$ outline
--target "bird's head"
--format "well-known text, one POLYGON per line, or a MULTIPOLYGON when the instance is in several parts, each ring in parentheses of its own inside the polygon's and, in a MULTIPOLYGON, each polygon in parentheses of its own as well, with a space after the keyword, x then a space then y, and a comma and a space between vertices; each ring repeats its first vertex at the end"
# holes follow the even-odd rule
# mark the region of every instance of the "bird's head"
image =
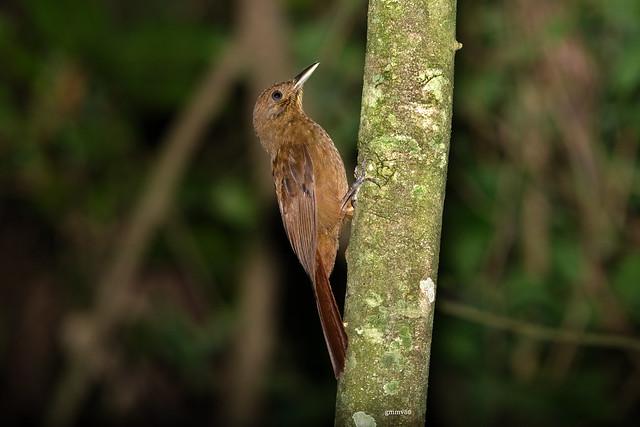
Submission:
POLYGON ((268 141, 273 138, 273 134, 281 122, 283 124, 290 119, 290 114, 302 113, 302 101, 303 85, 318 67, 319 61, 307 67, 291 80, 275 84, 262 92, 257 99, 253 112, 253 123, 256 133, 267 150, 268 141))

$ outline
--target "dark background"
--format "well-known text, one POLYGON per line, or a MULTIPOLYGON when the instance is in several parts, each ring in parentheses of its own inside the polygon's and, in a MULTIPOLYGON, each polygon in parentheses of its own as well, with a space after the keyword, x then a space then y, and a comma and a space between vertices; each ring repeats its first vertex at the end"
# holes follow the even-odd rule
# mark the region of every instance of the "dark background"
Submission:
MULTIPOLYGON (((256 92, 273 82, 288 79, 316 59, 322 63, 305 90, 305 106, 310 115, 328 129, 351 171, 355 160, 366 30, 365 0, 315 2, 310 0, 174 1, 1 0, 0 9, 0 422, 3 426, 66 423, 73 425, 331 425, 336 390, 308 282, 286 242, 273 196, 267 161, 253 134, 250 115, 256 92)), ((639 337, 640 317, 640 184, 636 171, 640 134, 640 2, 633 0, 458 1, 458 39, 465 46, 456 55, 453 131, 442 240, 438 302, 455 301, 495 314, 550 327, 639 337)), ((532 338, 515 329, 507 331, 453 314, 443 306, 436 311, 427 421, 434 426, 496 425, 545 426, 635 425, 640 416, 640 353, 611 346, 589 346, 532 338)), ((341 255, 332 280, 340 300, 344 294, 345 266, 341 255)))

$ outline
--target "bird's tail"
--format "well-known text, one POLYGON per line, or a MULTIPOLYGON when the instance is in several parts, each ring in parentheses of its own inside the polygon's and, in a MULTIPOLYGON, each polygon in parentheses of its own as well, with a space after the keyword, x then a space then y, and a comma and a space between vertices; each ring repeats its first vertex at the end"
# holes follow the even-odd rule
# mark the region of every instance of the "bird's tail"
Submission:
POLYGON ((316 255, 316 268, 314 284, 315 297, 324 336, 326 342, 334 372, 336 378, 339 378, 344 369, 348 340, 337 304, 321 258, 319 252, 316 255))

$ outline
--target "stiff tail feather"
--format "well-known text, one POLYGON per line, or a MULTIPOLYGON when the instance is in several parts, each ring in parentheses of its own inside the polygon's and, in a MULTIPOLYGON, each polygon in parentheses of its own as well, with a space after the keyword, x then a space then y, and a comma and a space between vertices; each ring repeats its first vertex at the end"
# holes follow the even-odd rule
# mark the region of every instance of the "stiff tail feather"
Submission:
POLYGON ((326 342, 334 372, 335 377, 339 378, 344 369, 346 356, 346 352, 348 341, 340 313, 329 281, 321 259, 319 253, 316 256, 316 268, 314 284, 314 290, 316 298, 316 302, 322 327, 324 337, 326 342))

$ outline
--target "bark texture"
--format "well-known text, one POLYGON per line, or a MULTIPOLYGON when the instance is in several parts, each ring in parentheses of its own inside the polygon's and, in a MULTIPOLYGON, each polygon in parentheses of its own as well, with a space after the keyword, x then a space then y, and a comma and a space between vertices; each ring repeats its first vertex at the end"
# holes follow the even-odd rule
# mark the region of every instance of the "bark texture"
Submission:
POLYGON ((359 141, 359 160, 366 159, 367 175, 375 179, 378 185, 366 182, 359 194, 347 257, 349 273, 345 314, 349 343, 345 373, 339 382, 336 413, 336 426, 423 426, 425 421, 429 364, 441 228, 451 125, 454 53, 461 46, 455 39, 456 0, 369 0, 368 31, 359 141))

